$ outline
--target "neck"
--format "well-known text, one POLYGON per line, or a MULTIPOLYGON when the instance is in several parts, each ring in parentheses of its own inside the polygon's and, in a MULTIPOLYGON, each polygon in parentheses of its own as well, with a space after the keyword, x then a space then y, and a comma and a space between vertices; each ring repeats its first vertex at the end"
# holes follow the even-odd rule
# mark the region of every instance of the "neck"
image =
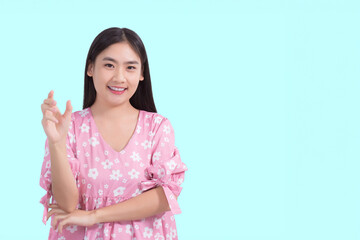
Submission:
POLYGON ((91 111, 94 116, 100 117, 105 120, 125 120, 131 118, 138 113, 138 110, 131 105, 130 102, 118 105, 113 105, 113 106, 106 104, 102 104, 98 101, 94 101, 96 102, 90 107, 91 111))

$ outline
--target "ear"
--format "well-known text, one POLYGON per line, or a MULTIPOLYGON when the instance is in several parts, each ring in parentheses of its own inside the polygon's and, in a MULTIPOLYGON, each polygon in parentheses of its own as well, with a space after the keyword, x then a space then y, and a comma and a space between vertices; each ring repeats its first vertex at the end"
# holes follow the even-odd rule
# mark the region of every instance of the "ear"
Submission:
POLYGON ((142 72, 139 80, 142 81, 144 80, 143 72, 144 72, 142 68, 142 72))
POLYGON ((93 65, 91 62, 88 66, 87 75, 90 77, 94 76, 93 75, 93 65))

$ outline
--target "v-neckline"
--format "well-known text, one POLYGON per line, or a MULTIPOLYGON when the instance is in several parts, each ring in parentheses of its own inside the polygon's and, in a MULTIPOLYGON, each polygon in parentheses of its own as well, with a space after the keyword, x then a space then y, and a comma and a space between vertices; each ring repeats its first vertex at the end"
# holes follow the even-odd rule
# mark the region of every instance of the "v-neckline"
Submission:
POLYGON ((108 144, 102 136, 95 122, 92 111, 90 107, 88 107, 90 115, 90 118, 95 130, 96 133, 97 131, 100 140, 105 143, 106 146, 110 149, 117 154, 123 153, 130 144, 132 141, 135 135, 136 131, 137 130, 139 125, 142 112, 142 110, 139 110, 137 122, 134 130, 129 140, 126 144, 120 151, 116 151, 113 147, 108 144))

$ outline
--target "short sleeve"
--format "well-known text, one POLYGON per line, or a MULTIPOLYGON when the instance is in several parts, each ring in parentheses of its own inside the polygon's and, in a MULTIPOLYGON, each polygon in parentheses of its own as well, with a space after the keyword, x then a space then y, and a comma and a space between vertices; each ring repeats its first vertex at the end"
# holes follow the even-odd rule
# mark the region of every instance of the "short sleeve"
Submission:
MULTIPOLYGON (((46 219, 48 210, 48 206, 51 200, 53 204, 56 201, 52 198, 51 183, 51 163, 49 147, 48 143, 48 139, 46 139, 45 144, 45 149, 44 158, 41 170, 40 179, 40 185, 45 191, 46 189, 46 194, 41 198, 40 203, 44 205, 43 219, 43 223, 46 224, 46 219)), ((73 117, 72 118, 67 137, 66 145, 67 155, 72 172, 76 181, 78 186, 79 164, 79 162, 76 156, 75 133, 73 117)))
POLYGON ((182 189, 181 185, 184 180, 185 171, 187 171, 187 167, 181 160, 178 148, 175 145, 175 137, 173 128, 170 122, 167 118, 163 118, 158 127, 155 135, 154 135, 150 166, 145 169, 145 176, 147 180, 141 182, 140 187, 142 191, 144 191, 161 185, 163 188, 171 210, 173 214, 180 214, 181 210, 177 201, 176 197, 178 197, 182 189))

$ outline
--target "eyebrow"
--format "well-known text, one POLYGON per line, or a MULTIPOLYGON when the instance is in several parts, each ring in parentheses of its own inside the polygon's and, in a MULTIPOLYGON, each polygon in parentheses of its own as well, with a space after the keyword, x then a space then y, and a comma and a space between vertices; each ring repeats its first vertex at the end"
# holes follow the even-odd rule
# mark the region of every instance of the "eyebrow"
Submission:
MULTIPOLYGON (((105 57, 104 56, 103 61, 110 61, 116 63, 118 63, 116 60, 110 57, 105 57)), ((129 61, 125 62, 125 64, 139 64, 139 62, 135 61, 129 61)))

